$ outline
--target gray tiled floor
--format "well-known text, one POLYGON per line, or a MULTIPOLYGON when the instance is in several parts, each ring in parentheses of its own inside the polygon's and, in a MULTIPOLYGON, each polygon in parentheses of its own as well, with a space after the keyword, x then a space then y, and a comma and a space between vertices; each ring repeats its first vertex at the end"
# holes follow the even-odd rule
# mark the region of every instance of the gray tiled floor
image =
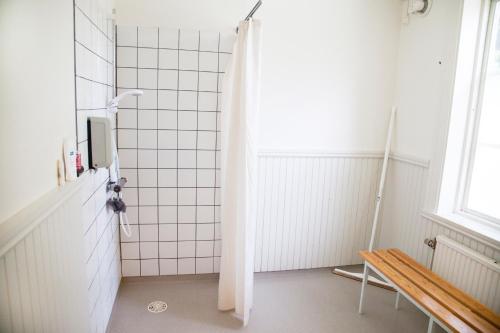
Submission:
POLYGON ((427 318, 408 301, 402 299, 399 312, 394 309, 395 293, 369 285, 366 302, 366 314, 360 316, 357 312, 360 288, 359 282, 333 275, 328 268, 311 270, 256 274, 254 307, 248 327, 241 328, 239 322, 228 313, 218 312, 217 307, 217 290, 218 282, 215 276, 204 278, 187 277, 181 278, 151 278, 127 279, 122 282, 108 329, 108 333, 191 332, 232 332, 236 331, 265 333, 270 332, 302 333, 309 332, 404 332, 426 332, 427 318), (146 309, 147 304, 154 300, 165 300, 168 304, 168 310, 160 314, 151 314, 146 309))

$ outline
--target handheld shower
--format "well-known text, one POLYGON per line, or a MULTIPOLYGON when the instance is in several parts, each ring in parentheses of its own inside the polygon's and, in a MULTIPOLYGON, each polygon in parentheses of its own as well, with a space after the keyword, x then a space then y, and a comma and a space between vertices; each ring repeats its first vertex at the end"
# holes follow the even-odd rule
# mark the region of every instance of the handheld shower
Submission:
MULTIPOLYGON (((118 214, 120 226, 127 237, 131 237, 131 230, 126 213, 125 214, 126 206, 122 200, 122 196, 121 187, 118 191, 114 190, 117 196, 114 200, 110 201, 115 204, 119 203, 121 207, 114 207, 114 211, 118 214)), ((109 101, 107 105, 107 111, 115 115, 118 111, 118 107, 119 103, 124 97, 129 96, 143 96, 143 90, 129 90, 120 94, 109 101)), ((113 138, 114 162, 114 170, 110 169, 110 181, 116 183, 117 183, 120 178, 119 163, 118 153, 115 141, 113 138)))
POLYGON ((144 95, 142 90, 129 90, 120 94, 109 101, 107 105, 107 110, 112 113, 117 113, 118 111, 118 107, 120 99, 121 100, 125 97, 130 95, 133 96, 140 96, 144 95))

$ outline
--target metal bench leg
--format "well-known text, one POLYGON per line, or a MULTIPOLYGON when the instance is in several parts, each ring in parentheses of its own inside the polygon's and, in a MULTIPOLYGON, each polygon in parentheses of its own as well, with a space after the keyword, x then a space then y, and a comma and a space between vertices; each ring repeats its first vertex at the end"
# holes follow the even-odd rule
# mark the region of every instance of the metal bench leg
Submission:
POLYGON ((433 318, 431 317, 430 316, 428 326, 427 333, 431 333, 433 332, 434 322, 433 318))
POLYGON ((363 312, 365 291, 368 279, 368 275, 369 269, 365 261, 364 268, 362 284, 360 299, 359 306, 359 311, 358 309, 359 314, 362 314, 363 312))
POLYGON ((399 308, 400 294, 397 290, 396 294, 395 309, 398 310, 399 310, 399 308))

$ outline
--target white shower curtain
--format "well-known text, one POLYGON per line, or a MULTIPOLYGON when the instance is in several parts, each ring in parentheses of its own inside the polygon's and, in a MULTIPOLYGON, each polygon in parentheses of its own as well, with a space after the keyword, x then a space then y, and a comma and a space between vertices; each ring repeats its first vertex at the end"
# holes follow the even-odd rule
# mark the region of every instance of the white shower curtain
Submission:
POLYGON ((234 310, 237 317, 246 325, 248 321, 253 299, 253 279, 255 228, 257 161, 256 140, 257 140, 260 91, 261 43, 261 21, 251 19, 240 23, 230 62, 227 67, 223 85, 223 95, 221 121, 221 225, 222 241, 218 306, 220 310, 234 310))

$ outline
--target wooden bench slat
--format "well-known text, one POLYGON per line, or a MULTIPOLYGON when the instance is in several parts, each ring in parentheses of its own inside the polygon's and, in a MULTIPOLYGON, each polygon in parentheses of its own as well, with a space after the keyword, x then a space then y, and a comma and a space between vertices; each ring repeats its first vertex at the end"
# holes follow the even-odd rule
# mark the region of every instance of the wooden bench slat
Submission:
POLYGON ((375 267, 391 281, 400 288, 417 303, 431 313, 436 318, 454 332, 466 333, 469 332, 477 332, 475 330, 462 320, 452 313, 433 298, 427 294, 413 283, 392 268, 379 257, 374 254, 374 253, 366 251, 361 251, 360 254, 363 258, 375 267))
POLYGON ((414 270, 410 266, 403 262, 386 250, 378 250, 373 253, 378 256, 386 263, 413 283, 451 312, 476 330, 483 332, 498 332, 498 330, 489 322, 476 314, 463 304, 457 300, 451 295, 442 289, 438 287, 431 281, 414 270))
POLYGON ((398 249, 389 249, 388 252, 400 260, 408 265, 413 269, 429 280, 434 284, 451 295, 479 316, 483 318, 500 330, 500 316, 497 315, 491 310, 479 302, 475 299, 456 287, 433 272, 420 264, 403 252, 398 249))

